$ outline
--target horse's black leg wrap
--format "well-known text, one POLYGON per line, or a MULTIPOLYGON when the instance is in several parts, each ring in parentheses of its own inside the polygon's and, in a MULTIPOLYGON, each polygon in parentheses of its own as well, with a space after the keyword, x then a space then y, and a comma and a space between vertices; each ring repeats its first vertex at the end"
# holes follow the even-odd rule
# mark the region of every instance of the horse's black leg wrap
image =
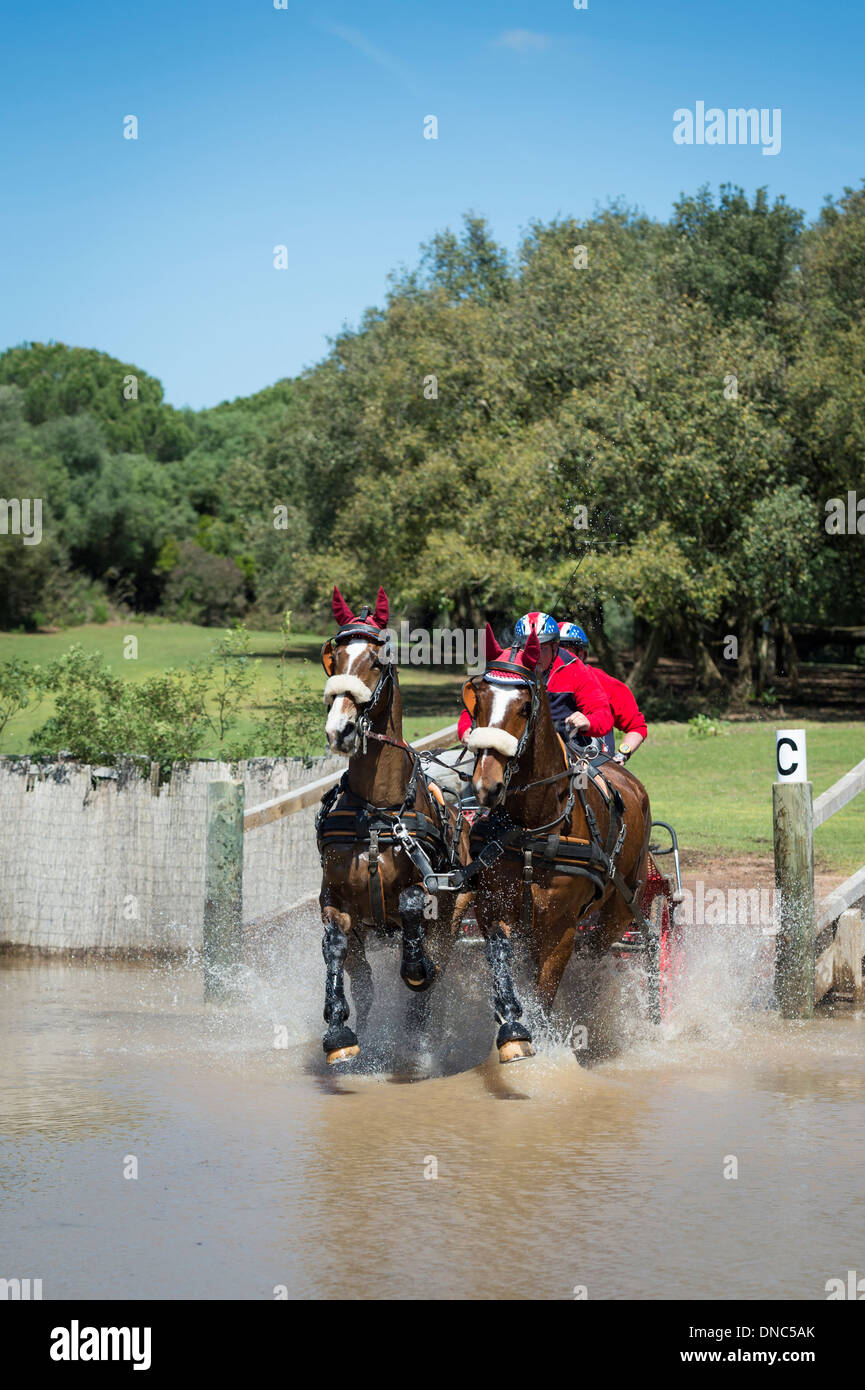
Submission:
POLYGON ((347 937, 333 921, 326 924, 322 945, 323 954, 326 965, 326 994, 324 1012, 324 1019, 329 1026, 323 1041, 324 1052, 329 1053, 340 1048, 357 1046, 357 1039, 353 1031, 345 1025, 349 1012, 343 981, 344 962, 347 950, 347 937))
POLYGON ((345 969, 349 977, 358 1033, 365 1031, 373 1004, 374 992, 372 970, 366 958, 363 945, 350 940, 345 969))
POLYGON ((437 969, 425 952, 423 929, 425 894, 419 886, 415 885, 401 892, 399 901, 403 935, 402 958, 400 973, 408 988, 419 992, 429 989, 434 982, 437 974, 437 969))
POLYGON ((501 1025, 496 1040, 496 1046, 500 1047, 510 1041, 531 1041, 531 1035, 527 1028, 518 1021, 522 1016, 523 1010, 516 992, 511 971, 511 962, 513 955, 513 946, 502 928, 496 928, 489 936, 486 943, 486 954, 492 968, 495 1016, 501 1025))

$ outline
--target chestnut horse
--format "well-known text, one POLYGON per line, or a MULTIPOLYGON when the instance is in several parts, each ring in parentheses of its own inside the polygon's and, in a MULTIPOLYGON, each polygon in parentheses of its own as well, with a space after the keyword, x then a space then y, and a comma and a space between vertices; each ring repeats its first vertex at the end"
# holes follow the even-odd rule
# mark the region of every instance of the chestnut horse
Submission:
POLYGON ((491 814, 475 822, 470 843, 473 856, 481 849, 490 862, 478 874, 474 908, 493 970, 495 1015, 501 1026, 496 1040, 501 1061, 511 1061, 534 1054, 511 973, 512 933, 524 936, 536 969, 538 999, 545 1008, 551 1007, 573 948, 578 920, 597 905, 601 920, 591 940, 600 952, 608 948, 635 917, 642 923, 637 897, 645 877, 651 826, 649 800, 644 786, 618 763, 606 761, 600 778, 585 760, 573 763, 553 725, 544 680, 536 668, 541 648, 533 631, 523 650, 503 654, 488 623, 485 673, 464 683, 463 700, 476 725, 466 741, 477 754, 472 781, 478 800, 491 814))
POLYGON ((323 874, 320 902, 324 926, 323 951, 327 969, 324 1048, 328 1064, 344 1061, 359 1054, 358 1038, 348 1025, 349 1009, 344 990, 343 968, 350 977, 359 1028, 364 1028, 372 1003, 372 974, 365 955, 365 937, 370 928, 402 933, 401 976, 410 990, 420 993, 429 989, 446 965, 465 898, 448 891, 431 899, 421 886, 430 873, 453 871, 468 858, 468 835, 460 813, 445 804, 436 786, 425 778, 418 756, 403 739, 401 698, 396 668, 387 638, 388 599, 380 587, 374 612, 365 607, 357 618, 334 587, 332 605, 340 630, 322 646, 322 662, 328 678, 323 693, 328 710, 326 730, 330 750, 348 756, 348 768, 339 785, 324 797, 316 822, 323 874))

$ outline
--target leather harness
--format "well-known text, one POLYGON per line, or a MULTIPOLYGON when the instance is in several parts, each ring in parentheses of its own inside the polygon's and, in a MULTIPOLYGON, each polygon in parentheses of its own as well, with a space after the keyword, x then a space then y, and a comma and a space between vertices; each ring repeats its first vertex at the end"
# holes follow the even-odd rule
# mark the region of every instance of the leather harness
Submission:
MULTIPOLYGON (((639 906, 640 883, 632 892, 617 867, 626 836, 623 801, 616 787, 609 785, 609 796, 596 771, 610 758, 606 753, 573 761, 564 742, 558 735, 567 766, 564 771, 519 787, 521 791, 569 778, 568 798, 562 812, 548 825, 533 828, 516 825, 500 807, 472 824, 470 835, 471 864, 463 872, 466 877, 477 867, 487 867, 502 856, 523 859, 520 917, 523 930, 530 931, 533 921, 533 880, 535 867, 550 867, 558 874, 585 877, 594 885, 594 901, 602 896, 608 882, 613 884, 642 930, 648 927, 639 906), (585 798, 585 780, 591 780, 609 808, 609 825, 606 840, 602 837, 594 811, 585 798), (589 831, 589 839, 562 834, 561 827, 570 823, 575 800, 579 800, 589 831)), ((538 675, 513 660, 514 648, 510 660, 500 658, 488 664, 482 679, 494 684, 509 683, 515 679, 528 686, 531 694, 531 710, 516 750, 504 767, 504 786, 507 791, 512 771, 527 742, 539 704, 538 675)))
POLYGON ((454 848, 458 841, 462 820, 460 815, 452 836, 448 836, 444 811, 420 768, 419 758, 408 746, 415 763, 404 800, 399 805, 382 807, 369 802, 349 788, 347 771, 339 783, 324 796, 315 821, 318 849, 323 862, 327 846, 368 846, 368 880, 370 907, 373 920, 378 927, 385 927, 387 919, 379 856, 384 849, 403 848, 420 872, 426 888, 433 893, 446 885, 437 883, 439 878, 448 879, 456 865, 454 848), (419 780, 423 782, 437 815, 435 821, 413 807, 419 780))
MULTIPOLYGON (((382 850, 404 849, 419 872, 427 891, 436 892, 451 886, 449 881, 457 869, 456 850, 464 817, 460 810, 452 834, 448 834, 447 814, 438 787, 424 775, 419 754, 405 742, 370 730, 371 716, 381 697, 393 683, 393 663, 385 660, 379 680, 357 722, 364 753, 369 739, 399 748, 411 761, 412 769, 402 802, 388 806, 377 806, 350 789, 347 770, 339 782, 324 795, 315 820, 317 843, 322 864, 327 846, 368 846, 368 886, 371 914, 376 927, 386 928, 387 916, 380 862, 382 850), (426 793, 436 816, 434 820, 414 807, 420 785, 426 793)), ((360 618, 341 626, 333 642, 360 637, 383 645, 386 633, 365 621, 366 608, 360 618)))

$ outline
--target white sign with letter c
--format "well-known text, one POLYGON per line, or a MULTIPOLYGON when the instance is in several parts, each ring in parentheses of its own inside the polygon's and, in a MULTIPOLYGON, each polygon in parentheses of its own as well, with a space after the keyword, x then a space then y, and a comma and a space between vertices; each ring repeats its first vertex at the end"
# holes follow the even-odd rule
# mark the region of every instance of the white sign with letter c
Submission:
POLYGON ((807 782, 806 735, 804 728, 794 730, 776 730, 776 774, 778 782, 807 782))

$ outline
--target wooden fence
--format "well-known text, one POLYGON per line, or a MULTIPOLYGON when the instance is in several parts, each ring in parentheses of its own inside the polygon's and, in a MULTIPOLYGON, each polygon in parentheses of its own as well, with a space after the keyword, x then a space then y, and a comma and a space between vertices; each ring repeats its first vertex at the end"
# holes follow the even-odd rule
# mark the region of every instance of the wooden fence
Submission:
POLYGON ((804 729, 776 731, 776 781, 773 788, 775 879, 778 926, 776 941, 776 996, 783 1016, 794 1018, 811 1017, 816 1004, 832 989, 849 993, 856 1004, 864 1004, 862 962, 865 955, 865 928, 861 912, 853 906, 865 898, 865 866, 858 869, 821 902, 815 902, 813 832, 865 789, 865 758, 815 800, 807 773, 807 749, 804 729))
MULTIPOLYGON (((220 780, 211 782, 208 787, 206 845, 206 880, 203 945, 205 998, 213 1000, 230 994, 234 975, 242 954, 243 836, 318 803, 326 791, 336 784, 342 775, 340 770, 247 810, 242 782, 220 780)), ((418 752, 430 751, 456 743, 457 724, 453 723, 416 741, 412 746, 418 752)))

